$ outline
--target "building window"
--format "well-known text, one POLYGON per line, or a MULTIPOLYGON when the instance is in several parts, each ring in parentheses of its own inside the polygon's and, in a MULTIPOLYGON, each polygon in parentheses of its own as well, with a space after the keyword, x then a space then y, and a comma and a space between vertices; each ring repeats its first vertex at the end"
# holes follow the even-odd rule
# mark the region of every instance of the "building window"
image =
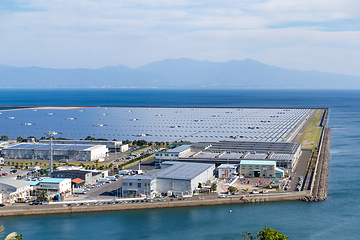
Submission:
POLYGON ((125 182, 124 181, 123 186, 127 186, 127 183, 125 182))
POLYGON ((141 183, 138 183, 138 188, 141 188, 141 183))
POLYGON ((129 183, 129 186, 132 186, 132 183, 129 183))

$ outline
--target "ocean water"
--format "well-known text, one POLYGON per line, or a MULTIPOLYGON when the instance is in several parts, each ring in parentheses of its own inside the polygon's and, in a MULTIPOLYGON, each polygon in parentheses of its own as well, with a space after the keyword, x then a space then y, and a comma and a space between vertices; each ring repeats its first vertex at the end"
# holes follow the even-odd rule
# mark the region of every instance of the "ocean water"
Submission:
POLYGON ((113 212, 49 215, 41 216, 6 217, 0 218, 0 222, 5 228, 5 233, 16 231, 23 234, 25 239, 156 239, 243 239, 239 233, 260 231, 265 225, 276 229, 293 239, 357 239, 360 228, 360 193, 359 189, 360 177, 360 156, 359 152, 360 132, 360 91, 342 90, 197 90, 135 89, 43 90, 1 89, 0 94, 0 105, 103 106, 195 106, 218 107, 291 107, 308 108, 313 107, 330 108, 328 124, 332 129, 330 165, 328 187, 328 197, 326 201, 313 203, 301 202, 262 203, 252 204, 196 207, 167 209, 138 210, 113 212))

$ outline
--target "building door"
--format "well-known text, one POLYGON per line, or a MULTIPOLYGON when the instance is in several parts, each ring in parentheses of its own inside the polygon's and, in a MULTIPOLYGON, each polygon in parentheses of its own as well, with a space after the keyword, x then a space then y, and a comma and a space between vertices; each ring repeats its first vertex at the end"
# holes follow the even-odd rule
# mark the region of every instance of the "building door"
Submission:
POLYGON ((254 177, 260 177, 260 170, 254 170, 254 177))

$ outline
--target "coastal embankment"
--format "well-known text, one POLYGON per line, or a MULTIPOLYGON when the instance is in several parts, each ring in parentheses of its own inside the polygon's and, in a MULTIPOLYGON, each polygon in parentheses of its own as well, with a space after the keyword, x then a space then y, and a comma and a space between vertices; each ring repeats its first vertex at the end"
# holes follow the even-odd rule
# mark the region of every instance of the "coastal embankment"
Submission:
POLYGON ((301 192, 296 192, 276 194, 260 194, 241 196, 234 196, 234 195, 224 198, 202 199, 191 199, 178 201, 156 202, 142 202, 138 203, 95 205, 74 206, 74 204, 71 206, 63 206, 63 204, 57 204, 33 206, 28 205, 20 206, 11 206, 0 209, 0 217, 7 216, 35 215, 54 214, 60 214, 92 212, 115 211, 145 209, 167 208, 182 207, 196 207, 200 206, 223 205, 253 203, 287 201, 295 201, 303 198, 311 192, 307 191, 303 191, 301 192))
POLYGON ((327 199, 327 191, 328 173, 329 169, 330 151, 330 145, 331 129, 328 127, 324 127, 322 132, 320 144, 318 157, 316 163, 315 170, 313 174, 311 191, 311 195, 305 197, 300 200, 307 201, 323 201, 327 199))

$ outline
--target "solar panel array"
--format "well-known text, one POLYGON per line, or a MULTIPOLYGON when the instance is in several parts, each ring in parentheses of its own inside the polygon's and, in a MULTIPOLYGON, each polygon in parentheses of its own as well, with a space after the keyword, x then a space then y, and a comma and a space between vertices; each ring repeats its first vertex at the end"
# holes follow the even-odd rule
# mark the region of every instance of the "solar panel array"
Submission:
POLYGON ((217 153, 208 153, 204 152, 206 153, 201 153, 196 155, 195 158, 213 158, 219 154, 217 153))
POLYGON ((29 136, 43 137, 45 132, 51 130, 62 133, 59 137, 71 139, 83 139, 90 135, 95 138, 102 138, 124 140, 138 140, 171 142, 177 140, 181 140, 194 142, 205 141, 235 140, 248 141, 280 142, 313 110, 307 109, 265 108, 161 108, 127 107, 91 107, 78 109, 73 108, 69 109, 49 108, 28 109, 3 111, 0 118, 0 134, 13 138, 29 136))
POLYGON ((291 155, 287 154, 275 154, 270 158, 273 160, 291 160, 291 155))
POLYGON ((243 155, 241 154, 224 154, 218 158, 231 159, 238 159, 243 155))
POLYGON ((253 160, 258 159, 264 159, 269 155, 267 154, 249 154, 244 158, 247 159, 255 159, 253 160))

